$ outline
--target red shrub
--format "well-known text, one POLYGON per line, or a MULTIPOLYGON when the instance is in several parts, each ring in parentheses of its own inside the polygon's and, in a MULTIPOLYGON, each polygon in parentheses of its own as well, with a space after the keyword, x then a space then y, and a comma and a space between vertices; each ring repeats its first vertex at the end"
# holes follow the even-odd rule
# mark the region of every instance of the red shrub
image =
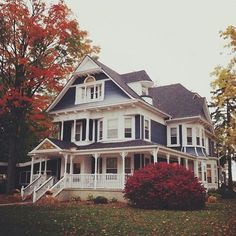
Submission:
POLYGON ((204 208, 205 204, 205 197, 206 193, 204 188, 199 182, 197 178, 195 178, 193 173, 180 165, 176 165, 164 163, 158 163, 149 165, 135 172, 133 176, 129 177, 126 183, 124 196, 135 206, 143 208, 166 209, 199 209, 204 208))

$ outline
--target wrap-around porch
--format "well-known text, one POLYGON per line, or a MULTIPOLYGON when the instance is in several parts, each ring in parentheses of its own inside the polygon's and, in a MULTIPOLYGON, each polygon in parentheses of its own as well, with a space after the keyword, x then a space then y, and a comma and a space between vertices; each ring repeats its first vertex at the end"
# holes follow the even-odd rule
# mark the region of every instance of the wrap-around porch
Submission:
MULTIPOLYGON (((83 154, 73 153, 58 153, 56 157, 51 155, 51 158, 58 158, 60 164, 56 177, 54 174, 54 178, 56 182, 64 178, 64 188, 100 189, 124 189, 125 183, 128 176, 133 174, 135 170, 137 170, 151 163, 163 162, 174 163, 185 166, 188 169, 192 170, 198 178, 201 173, 200 179, 204 179, 204 173, 199 168, 199 162, 202 168, 202 163, 185 156, 180 156, 164 152, 158 149, 148 150, 143 149, 143 150, 136 151, 130 150, 131 151, 114 152, 110 153, 106 151, 102 152, 96 152, 91 154, 87 153, 83 154)), ((47 163, 50 159, 50 156, 40 155, 32 156, 31 175, 31 182, 35 180, 40 175, 53 175, 51 172, 47 167, 47 163), (39 170, 36 174, 34 171, 34 163, 37 159, 39 163, 39 170), (41 167, 43 162, 43 168, 41 167)))

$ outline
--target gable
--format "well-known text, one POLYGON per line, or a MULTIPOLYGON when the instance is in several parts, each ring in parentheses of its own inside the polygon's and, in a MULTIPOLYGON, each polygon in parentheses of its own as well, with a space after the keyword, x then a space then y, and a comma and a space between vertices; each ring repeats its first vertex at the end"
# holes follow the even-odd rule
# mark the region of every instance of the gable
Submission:
POLYGON ((84 73, 89 71, 93 71, 100 70, 100 67, 92 60, 88 57, 86 56, 79 65, 75 72, 76 73, 82 73, 82 72, 84 73))
POLYGON ((47 109, 46 111, 49 112, 53 110, 64 109, 69 108, 73 106, 72 101, 75 98, 73 94, 74 93, 76 93, 76 89, 75 92, 72 90, 74 89, 70 89, 72 86, 76 86, 83 83, 85 79, 86 76, 91 75, 98 77, 97 80, 100 80, 111 79, 116 85, 118 87, 122 90, 125 95, 125 97, 133 98, 134 97, 139 98, 139 96, 131 89, 129 87, 125 82, 121 80, 120 75, 114 71, 110 69, 101 63, 95 60, 88 56, 85 56, 84 58, 74 73, 74 74, 53 102, 47 109), (72 91, 72 95, 69 95, 69 89, 71 93, 72 91), (99 77, 102 73, 104 75, 100 77, 99 77), (63 98, 66 93, 66 96, 63 100, 63 98), (60 105, 57 104, 60 103, 60 105))
POLYGON ((68 89, 64 96, 61 99, 57 104, 51 111, 56 111, 64 109, 70 109, 77 108, 75 109, 83 108, 96 104, 96 106, 100 106, 105 105, 109 103, 110 104, 126 101, 130 99, 124 91, 117 86, 114 82, 106 77, 104 79, 104 75, 98 74, 99 75, 94 75, 95 78, 99 80, 105 79, 104 84, 104 99, 100 101, 96 101, 87 103, 77 104, 75 102, 78 91, 76 91, 76 85, 81 85, 85 78, 78 78, 77 82, 75 79, 74 85, 68 89))
POLYGON ((32 154, 37 153, 50 152, 54 152, 61 151, 61 148, 48 139, 47 138, 45 139, 36 147, 29 153, 32 154))

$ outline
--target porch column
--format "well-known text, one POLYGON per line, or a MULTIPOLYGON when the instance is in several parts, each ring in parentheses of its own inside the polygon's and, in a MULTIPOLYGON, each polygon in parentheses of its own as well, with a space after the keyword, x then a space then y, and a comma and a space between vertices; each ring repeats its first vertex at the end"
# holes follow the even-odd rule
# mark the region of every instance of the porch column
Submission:
POLYGON ((157 155, 159 150, 159 146, 158 148, 153 150, 152 152, 154 164, 155 163, 159 162, 158 161, 158 156, 157 155))
POLYGON ((32 183, 33 179, 34 163, 34 158, 32 155, 31 160, 31 172, 30 179, 30 183, 32 183))
POLYGON ((186 157, 185 162, 185 166, 187 170, 188 168, 188 159, 186 157))
POLYGON ((72 155, 70 155, 70 174, 74 174, 72 173, 73 171, 73 160, 74 156, 72 155))
POLYGON ((199 178, 197 177, 199 177, 198 174, 198 161, 196 160, 194 160, 194 171, 195 177, 199 178))
POLYGON ((89 118, 87 118, 86 121, 86 137, 85 141, 89 141, 89 118))
POLYGON ((93 128, 92 141, 95 142, 95 120, 93 120, 93 128))
POLYGON ((181 165, 181 157, 178 157, 178 164, 181 165))
POLYGON ((96 189, 97 185, 97 165, 98 153, 95 153, 94 155, 95 163, 94 178, 94 189, 96 189))
POLYGON ((39 169, 39 175, 41 175, 42 169, 42 160, 40 156, 39 169))
POLYGON ((64 156, 65 160, 64 173, 64 177, 67 173, 67 164, 68 154, 67 154, 64 156))
POLYGON ((166 154, 167 161, 168 165, 170 162, 170 154, 166 154))
POLYGON ((47 157, 45 157, 45 164, 44 169, 44 173, 46 176, 47 166, 47 157))
POLYGON ((120 154, 122 158, 122 189, 126 188, 125 187, 125 157, 126 157, 128 153, 127 152, 123 152, 120 154))
POLYGON ((202 182, 205 182, 204 175, 205 170, 204 169, 204 165, 203 161, 201 161, 202 175, 202 182))
POLYGON ((61 126, 61 135, 60 139, 63 140, 64 128, 64 121, 62 121, 61 126))

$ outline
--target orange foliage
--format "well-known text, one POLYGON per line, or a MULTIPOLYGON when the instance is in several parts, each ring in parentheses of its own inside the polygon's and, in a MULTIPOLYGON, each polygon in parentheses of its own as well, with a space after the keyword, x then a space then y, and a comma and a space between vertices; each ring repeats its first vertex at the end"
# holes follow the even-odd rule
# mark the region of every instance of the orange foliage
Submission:
POLYGON ((42 135, 37 127, 42 126, 44 131, 48 132, 50 124, 50 120, 43 111, 47 108, 52 99, 61 89, 65 81, 65 77, 70 74, 81 59, 86 54, 90 54, 99 52, 99 48, 91 45, 91 41, 87 39, 88 33, 80 29, 77 20, 73 18, 71 12, 62 0, 53 5, 48 6, 41 0, 34 0, 30 1, 22 0, 5 0, 0 3, 0 103, 0 116, 5 116, 9 119, 13 119, 15 115, 21 112, 26 120, 31 126, 30 129, 35 132, 39 132, 39 136, 42 135))

